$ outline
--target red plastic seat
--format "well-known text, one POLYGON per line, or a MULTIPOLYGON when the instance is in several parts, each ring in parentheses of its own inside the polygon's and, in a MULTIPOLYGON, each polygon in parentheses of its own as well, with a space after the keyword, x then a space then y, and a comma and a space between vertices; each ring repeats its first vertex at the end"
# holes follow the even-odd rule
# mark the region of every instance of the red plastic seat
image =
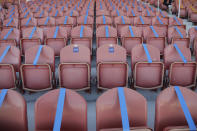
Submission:
MULTIPOLYGON (((172 129, 173 126, 184 126, 188 125, 180 103, 176 93, 174 87, 171 86, 162 91, 157 97, 155 107, 155 131, 176 131, 181 131, 186 127, 177 127, 172 130, 167 130, 167 128, 171 127, 171 129, 172 129)), ((187 89, 183 87, 179 87, 180 90, 183 96, 189 110, 192 116, 195 123, 197 122, 197 111, 196 113, 197 108, 196 101, 195 101, 197 98, 197 94, 189 89, 187 89)), ((188 130, 183 130, 186 131, 190 131, 188 130)))
POLYGON ((82 16, 77 17, 77 26, 78 26, 82 25, 87 26, 91 28, 93 31, 94 21, 93 17, 85 15, 84 15, 82 16))
POLYGON ((117 30, 114 28, 110 26, 105 25, 107 26, 102 26, 97 28, 96 31, 96 40, 97 48, 103 45, 110 44, 118 44, 118 39, 116 38, 118 38, 117 34, 117 30))
POLYGON ((168 24, 168 19, 169 18, 165 17, 156 16, 152 18, 152 25, 165 26, 166 26, 166 29, 167 27, 169 23, 168 24))
POLYGON ((23 18, 33 17, 33 13, 28 9, 24 12, 20 13, 20 20, 25 19, 23 18))
POLYGON ((55 27, 50 27, 46 29, 46 35, 45 44, 54 49, 55 55, 55 56, 59 56, 60 54, 60 50, 66 46, 68 38, 67 33, 66 27, 57 26, 55 27))
POLYGON ((40 9, 39 11, 34 13, 33 16, 38 19, 45 17, 49 16, 48 15, 48 12, 46 10, 40 9))
POLYGON ((111 16, 110 12, 107 10, 100 10, 100 9, 96 11, 96 17, 103 16, 104 15, 105 16, 109 16, 107 17, 111 16))
MULTIPOLYGON (((96 119, 97 131, 122 131, 122 129, 117 129, 122 127, 121 114, 119 101, 118 94, 118 90, 119 89, 115 88, 107 91, 100 96, 99 97, 96 102, 96 119), (111 129, 114 128, 116 129, 111 129)), ((147 102, 145 98, 139 93, 133 90, 128 88, 124 88, 124 92, 127 109, 129 121, 131 128, 129 131, 138 131, 137 129, 139 129, 139 131, 150 131, 149 129, 145 130, 142 128, 140 129, 141 126, 146 127, 147 125, 147 102), (133 128, 136 127, 138 128, 133 128)))
POLYGON ((133 72, 132 77, 133 75, 134 87, 135 88, 150 89, 154 89, 163 87, 164 73, 164 65, 161 61, 160 63, 160 50, 155 47, 151 45, 143 44, 139 45, 137 45, 132 49, 131 54, 131 68, 133 72), (148 58, 148 56, 149 54, 150 58, 148 58), (147 50, 147 52, 146 53, 146 48, 147 50))
POLYGON ((133 47, 134 47, 139 44, 142 44, 143 40, 142 34, 143 34, 142 28, 141 27, 129 26, 125 26, 127 27, 123 27, 121 31, 120 35, 122 46, 126 49, 127 53, 127 55, 130 55, 133 47))
POLYGON ((38 20, 37 22, 39 27, 42 28, 51 26, 55 26, 55 18, 47 16, 48 17, 44 17, 39 19, 38 20))
POLYGON ((197 28, 196 27, 194 28, 190 28, 188 32, 188 36, 190 39, 191 45, 192 43, 192 49, 193 47, 194 51, 196 51, 197 45, 197 28))
POLYGON ((134 25, 137 26, 142 26, 142 27, 151 25, 152 21, 151 22, 151 17, 138 16, 134 18, 134 25))
MULTIPOLYGON (((67 89, 66 90, 66 91, 63 109, 61 125, 61 131, 87 131, 87 103, 83 97, 74 91, 67 89)), ((52 131, 53 129, 53 124, 55 119, 56 111, 58 100, 59 93, 60 89, 55 89, 57 90, 53 90, 46 93, 38 99, 37 100, 35 104, 35 131, 52 131)))
POLYGON ((36 19, 32 17, 27 17, 29 18, 25 18, 20 21, 20 29, 28 27, 32 27, 37 26, 37 19, 36 19))
MULTIPOLYGON (((2 131, 28 131, 27 110, 27 105, 25 100, 23 96, 17 92, 13 90, 9 89, 8 89, 2 105, 0 108, 0 127, 2 131)), ((0 90, 0 94, 2 91, 3 90, 0 90)))
POLYGON ((153 13, 150 9, 144 9, 142 12, 142 16, 149 17, 154 17, 156 15, 154 11, 153 13))
POLYGON ((169 20, 169 26, 178 26, 184 29, 186 29, 186 27, 183 23, 182 19, 175 17, 170 17, 169 20))
POLYGON ((97 49, 97 87, 100 89, 108 89, 116 87, 127 87, 128 81, 128 66, 126 58, 126 50, 122 47, 116 44, 107 44, 103 45, 97 49))
POLYGON ((22 36, 20 44, 20 46, 22 54, 24 54, 27 49, 34 46, 35 45, 39 45, 43 43, 44 39, 43 30, 41 28, 35 27, 28 27, 30 28, 26 28, 22 29, 22 36))
POLYGON ((113 24, 113 22, 111 18, 112 17, 104 16, 105 15, 96 17, 96 29, 101 26, 106 25, 112 26, 113 24))
POLYGON ((25 55, 25 64, 22 65, 20 69, 22 80, 22 85, 24 90, 35 91, 40 91, 50 89, 52 89, 54 85, 55 75, 54 76, 55 68, 55 57, 53 49, 47 46, 37 45, 38 46, 34 46, 26 50, 25 55), (36 62, 35 64, 35 60, 37 60, 36 62), (38 58, 37 59, 37 54, 38 56, 38 58), (43 46, 42 47, 42 48, 39 47, 43 46), (40 55, 38 55, 39 54, 40 52, 40 55))
POLYGON ((49 11, 49 16, 50 16, 55 18, 63 16, 63 13, 61 9, 56 9, 52 10, 50 13, 49 11))
POLYGON ((73 18, 74 23, 74 27, 77 23, 77 18, 79 15, 79 13, 75 10, 71 10, 67 12, 66 11, 65 16, 69 16, 73 18))
POLYGON ((3 22, 3 28, 18 28, 19 27, 19 23, 17 18, 10 17, 12 18, 4 19, 3 22))
POLYGON ((91 63, 90 50, 86 47, 82 45, 70 45, 63 48, 60 53, 60 57, 59 74, 60 87, 62 87, 77 90, 83 90, 90 89, 91 71, 91 67, 90 69, 91 63))

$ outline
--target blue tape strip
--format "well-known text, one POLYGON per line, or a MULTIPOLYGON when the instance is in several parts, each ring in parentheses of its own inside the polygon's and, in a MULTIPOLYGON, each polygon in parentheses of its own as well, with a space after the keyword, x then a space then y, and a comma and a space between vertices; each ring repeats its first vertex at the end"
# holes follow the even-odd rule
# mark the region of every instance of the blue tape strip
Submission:
POLYGON ((84 21, 84 24, 87 24, 87 19, 88 15, 86 14, 84 21))
POLYGON ((120 11, 116 10, 117 15, 120 16, 119 12, 120 11))
POLYGON ((104 14, 103 17, 103 24, 106 24, 106 20, 104 14))
POLYGON ((130 1, 128 0, 129 5, 130 5, 130 1))
POLYGON ((29 13, 29 11, 25 14, 24 18, 26 18, 29 13))
POLYGON ((109 31, 108 26, 105 26, 105 29, 106 37, 109 37, 109 31))
POLYGON ((124 7, 124 4, 121 0, 122 7, 124 7))
POLYGON ((3 40, 6 40, 9 36, 13 30, 13 29, 12 27, 4 37, 3 40))
POLYGON ((6 48, 0 57, 0 64, 4 58, 11 47, 10 45, 6 47, 6 48))
POLYGON ((26 8, 22 11, 24 12, 28 9, 26 8))
POLYGON ((150 27, 153 32, 155 36, 155 37, 159 37, 158 33, 156 31, 153 26, 150 26, 150 27))
POLYGON ((83 33, 84 27, 82 24, 80 31, 80 38, 82 38, 83 37, 83 33))
POLYGON ((55 17, 57 16, 58 12, 58 10, 56 10, 55 17))
POLYGON ((129 24, 129 28, 131 36, 131 37, 135 37, 131 26, 129 24))
POLYGON ((163 23, 158 15, 157 17, 156 17, 159 22, 159 23, 163 25, 163 23))
POLYGON ((2 105, 5 97, 7 93, 8 89, 2 89, 0 95, 0 109, 2 105))
POLYGON ((113 4, 113 10, 115 10, 115 6, 113 4))
POLYGON ((64 24, 68 24, 67 23, 68 16, 65 16, 64 24))
POLYGON ((57 7, 56 3, 55 5, 55 9, 57 7))
POLYGON ((39 59, 43 46, 44 45, 40 45, 35 58, 33 62, 33 65, 37 65, 37 63, 39 59))
POLYGON ((142 24, 144 24, 144 20, 143 20, 142 16, 139 16, 142 24))
POLYGON ((146 9, 148 16, 150 16, 150 11, 149 13, 148 9, 146 9))
POLYGON ((11 16, 13 16, 15 12, 13 12, 9 17, 9 19, 13 17, 11 16))
POLYGON ((108 50, 109 53, 114 53, 114 47, 109 47, 108 50))
POLYGON ((58 33, 59 27, 60 26, 56 26, 56 27, 53 38, 56 38, 58 33))
POLYGON ((183 37, 183 36, 181 32, 180 31, 177 26, 174 27, 175 29, 179 34, 182 39, 183 37))
POLYGON ((61 9, 62 12, 64 9, 64 5, 61 9))
POLYGON ((133 2, 132 4, 133 8, 135 8, 135 4, 133 2))
POLYGON ((154 11, 154 10, 150 5, 150 9, 152 10, 153 13, 154 11))
POLYGON ((48 21, 49 21, 50 17, 48 16, 45 21, 44 25, 47 25, 48 21))
POLYGON ((70 13, 70 16, 74 15, 73 14, 73 9, 70 13))
POLYGON ((195 30, 197 30, 197 27, 195 27, 195 30))
POLYGON ((151 57, 147 48, 147 45, 145 44, 143 44, 143 47, 145 51, 148 61, 148 63, 152 63, 152 61, 151 57))
POLYGON ((37 7, 36 10, 37 13, 39 11, 39 7, 37 7))
POLYGON ((126 11, 128 11, 128 7, 126 6, 125 5, 126 11))
POLYGON ((131 11, 131 12, 134 17, 135 15, 135 14, 132 8, 131 11))
POLYGON ((53 131, 60 131, 62 118, 63 113, 64 103, 66 93, 66 89, 64 88, 60 88, 58 101, 57 105, 56 114, 54 122, 53 131))
POLYGON ((31 34, 29 35, 29 39, 33 39, 32 38, 36 30, 36 25, 32 30, 31 34))
POLYGON ((10 11, 10 13, 14 11, 15 7, 11 9, 13 10, 10 11))
POLYGON ((140 6, 138 6, 138 11, 142 11, 142 10, 140 6))
POLYGON ((121 16, 122 22, 124 25, 125 23, 125 21, 123 16, 121 16))
POLYGON ((31 19, 31 18, 30 16, 25 25, 26 26, 28 26, 29 23, 31 19))
POLYGON ((186 119, 189 127, 190 129, 190 131, 194 131, 197 130, 197 129, 191 115, 186 103, 179 87, 178 86, 174 86, 174 88, 180 103, 186 119))
POLYGON ((6 27, 7 25, 8 27, 13 20, 13 16, 8 23, 7 22, 6 27))
POLYGON ((44 13, 44 11, 41 12, 39 17, 42 17, 44 13))
POLYGON ((176 24, 181 25, 177 18, 176 17, 175 15, 174 20, 178 23, 176 24))
POLYGON ((75 5, 74 10, 76 10, 76 6, 75 5))
POLYGON ((177 44, 174 44, 175 49, 176 49, 179 54, 181 58, 184 63, 187 63, 187 61, 181 51, 178 47, 177 44))
POLYGON ((51 11, 52 7, 50 7, 48 11, 49 13, 51 11))
POLYGON ((102 11, 102 4, 100 0, 100 8, 102 11))
POLYGON ((123 131, 130 131, 130 128, 128 115, 126 102, 124 92, 124 88, 122 87, 118 87, 118 92, 120 107, 122 121, 122 125, 123 131))

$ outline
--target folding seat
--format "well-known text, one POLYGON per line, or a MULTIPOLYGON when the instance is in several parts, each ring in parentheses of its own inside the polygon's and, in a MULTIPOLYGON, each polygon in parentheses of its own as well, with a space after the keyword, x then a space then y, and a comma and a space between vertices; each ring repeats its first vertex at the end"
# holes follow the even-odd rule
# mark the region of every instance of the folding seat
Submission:
POLYGON ((39 27, 42 28, 53 26, 55 26, 55 18, 47 16, 48 17, 44 17, 39 19, 38 20, 37 22, 39 27))
POLYGON ((43 34, 43 30, 41 28, 37 27, 28 27, 30 28, 26 28, 22 29, 22 37, 20 41, 20 46, 22 54, 24 54, 27 49, 36 45, 39 45, 43 43, 44 36, 43 34))
POLYGON ((126 26, 122 28, 120 35, 121 42, 123 47, 126 49, 127 53, 127 55, 130 55, 130 53, 133 47, 134 47, 139 44, 142 44, 143 41, 142 32, 143 34, 142 29, 141 27, 129 26, 131 25, 127 26, 126 26))
POLYGON ((57 26, 61 26, 66 28, 68 36, 69 37, 70 37, 72 28, 73 28, 74 24, 74 19, 72 17, 68 16, 65 16, 57 18, 55 23, 56 23, 57 26))
POLYGON ((52 89, 55 84, 54 79, 55 81, 55 74, 54 76, 55 68, 55 59, 54 50, 51 48, 45 45, 36 45, 30 48, 25 51, 25 64, 21 65, 20 71, 22 79, 22 85, 24 90, 35 91, 40 91, 50 89, 52 89))
POLYGON ((159 49, 161 54, 163 54, 166 43, 167 29, 168 28, 156 26, 146 26, 148 27, 143 27, 143 32, 144 42, 149 45, 152 45, 158 48, 159 49))
POLYGON ((92 42, 93 32, 91 28, 83 25, 80 26, 74 27, 71 32, 71 44, 76 44, 83 45, 89 48, 92 53, 92 42))
POLYGON ((86 15, 84 15, 82 16, 77 17, 77 26, 81 26, 82 25, 87 26, 91 28, 93 31, 94 21, 93 17, 86 15))
POLYGON ((25 18, 21 20, 20 21, 20 29, 24 28, 37 26, 37 19, 36 19, 32 17, 27 17, 29 18, 25 18))
POLYGON ((0 47, 3 46, 11 45, 16 46, 20 45, 19 44, 20 35, 20 31, 18 29, 14 28, 6 29, 6 28, 2 30, 0 34, 0 47))
POLYGON ((152 22, 150 17, 138 16, 134 18, 134 25, 140 27, 138 26, 142 26, 142 27, 151 25, 152 22))
POLYGON ((33 17, 33 13, 29 10, 27 10, 27 11, 20 14, 20 19, 23 19, 29 17, 33 17))
POLYGON ((127 15, 122 11, 117 9, 115 9, 111 12, 111 16, 114 22, 115 18, 115 17, 127 15))
POLYGON ((190 28, 188 32, 188 37, 190 38, 190 42, 192 45, 193 50, 196 50, 197 46, 197 27, 193 27, 195 28, 190 28))
POLYGON ((83 97, 74 91, 69 89, 61 88, 60 89, 56 89, 48 92, 43 95, 38 99, 37 100, 35 104, 35 131, 53 131, 51 130, 60 131, 87 131, 87 103, 83 97))
POLYGON ((77 90, 90 90, 91 71, 91 54, 89 48, 86 47, 82 45, 77 45, 73 44, 75 45, 70 45, 63 48, 60 53, 60 57, 59 74, 59 79, 60 87, 61 87, 77 90), (78 82, 75 82, 76 81, 78 82))
POLYGON ((16 10, 12 10, 12 11, 9 12, 9 10, 5 16, 5 19, 8 19, 13 18, 18 19, 19 18, 19 14, 20 13, 16 12, 16 10))
POLYGON ((107 25, 112 26, 113 25, 113 21, 112 21, 111 17, 110 17, 103 15, 102 16, 98 16, 96 19, 96 28, 101 27, 99 26, 107 25))
POLYGON ((178 26, 178 27, 176 26, 172 26, 174 27, 169 27, 168 30, 168 44, 172 44, 175 43, 179 45, 183 45, 188 48, 190 47, 190 39, 187 37, 186 30, 178 26))
POLYGON ((26 102, 24 98, 21 94, 16 91, 9 89, 2 89, 4 90, 0 90, 1 101, 0 108, 0 127, 2 131, 28 131, 27 111, 27 106, 26 102))
POLYGON ((120 33, 123 27, 124 28, 126 26, 133 24, 130 19, 129 17, 123 16, 118 16, 114 19, 114 23, 116 27, 118 34, 120 37, 120 33))
POLYGON ((184 25, 182 19, 175 17, 170 17, 169 20, 169 26, 178 26, 182 28, 186 29, 186 25, 184 25))
POLYGON ((55 18, 63 16, 63 12, 59 9, 56 9, 52 10, 49 14, 49 16, 51 16, 55 18))
POLYGON ((79 15, 79 14, 76 10, 72 10, 69 12, 70 11, 66 12, 65 16, 69 16, 73 18, 74 23, 74 27, 77 23, 77 18, 79 15))
POLYGON ((118 44, 118 40, 117 31, 116 29, 110 26, 106 25, 107 26, 101 26, 96 29, 96 40, 97 48, 103 45, 110 44, 118 44))
POLYGON ((97 131, 147 131, 151 131, 151 129, 147 128, 147 102, 145 98, 139 93, 131 89, 127 88, 117 87, 119 88, 114 88, 106 91, 100 96, 99 97, 96 102, 96 123, 97 131))
POLYGON ((152 18, 152 25, 162 26, 166 26, 164 27, 168 28, 168 19, 169 18, 165 17, 156 16, 152 18))
MULTIPOLYGON (((88 16, 94 17, 94 8, 93 7, 88 6, 87 9, 84 8, 80 13, 80 14, 82 17, 83 15, 87 15, 88 14, 88 16), (89 12, 87 13, 87 12, 89 12)), ((88 4, 89 5, 89 4, 88 4)))
POLYGON ((110 43, 103 45, 97 49, 97 87, 100 89, 108 89, 116 87, 127 87, 128 81, 128 66, 126 58, 126 50, 122 47, 116 44, 108 44, 110 43))
POLYGON ((144 9, 142 12, 142 16, 149 17, 154 17, 156 14, 150 10, 148 9, 144 9))
POLYGON ((55 27, 50 27, 46 29, 46 35, 45 44, 54 49, 55 55, 55 56, 59 56, 60 55, 60 51, 64 46, 65 48, 68 39, 66 27, 57 26, 55 27))
POLYGON ((18 19, 11 17, 12 18, 4 19, 3 22, 3 28, 18 28, 19 26, 19 24, 18 19))
POLYGON ((197 99, 197 94, 189 89, 183 87, 175 86, 171 86, 162 91, 157 97, 155 107, 155 131, 192 131, 196 130, 196 126, 195 125, 197 122, 197 114, 196 109, 197 111, 197 105, 195 100, 197 99), (187 125, 189 125, 189 129, 188 127, 187 125))
POLYGON ((109 16, 107 17, 111 16, 110 12, 107 10, 97 10, 96 13, 96 17, 103 16, 104 15, 105 16, 109 16))
POLYGON ((39 19, 40 18, 47 17, 48 16, 48 12, 46 10, 42 9, 40 9, 40 10, 36 12, 33 14, 35 18, 39 19))
POLYGON ((164 65, 161 61, 160 63, 160 53, 159 49, 151 45, 143 44, 139 45, 137 45, 132 49, 131 54, 131 69, 133 72, 134 73, 130 76, 133 76, 134 85, 133 86, 134 88, 151 89, 155 89, 163 87, 164 69, 164 65))
POLYGON ((173 44, 166 47, 164 51, 164 63, 167 70, 169 70, 168 77, 168 81, 170 86, 175 86, 175 85, 187 87, 194 87, 196 83, 196 62, 193 62, 191 58, 191 54, 190 49, 184 46, 179 45, 179 47, 177 44, 173 44))
POLYGON ((19 81, 18 80, 16 76, 16 72, 19 72, 19 68, 21 63, 20 52, 20 51, 17 47, 11 46, 2 46, 4 47, 0 47, 0 71, 1 75, 0 80, 0 88, 3 89, 12 89, 16 88, 19 81))

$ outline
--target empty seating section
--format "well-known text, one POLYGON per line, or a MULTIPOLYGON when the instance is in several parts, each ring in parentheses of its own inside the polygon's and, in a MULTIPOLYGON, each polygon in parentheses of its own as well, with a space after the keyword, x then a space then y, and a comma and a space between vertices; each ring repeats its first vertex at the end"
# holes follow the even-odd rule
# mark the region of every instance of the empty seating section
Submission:
MULTIPOLYGON (((158 0, 49 0, 20 1, 20 5, 15 0, 9 1, 2 0, 3 9, 0 5, 0 128, 9 131, 13 130, 20 131, 27 131, 27 108, 25 100, 20 94, 13 90, 17 88, 21 91, 39 92, 40 91, 50 90, 35 101, 35 131, 67 130, 72 131, 87 131, 87 103, 83 97, 75 92, 85 90, 90 92, 95 87, 97 91, 107 90, 96 100, 96 131, 152 131, 147 125, 147 100, 137 91, 141 89, 148 90, 155 90, 161 88, 161 92, 156 99, 155 112, 155 131, 195 130, 197 124, 196 103, 197 94, 193 91, 196 86, 197 64, 197 27, 187 28, 182 19, 175 16, 171 17, 162 9, 166 10, 168 7, 163 4, 163 0, 159 0, 161 9, 156 9, 158 0), (14 124, 12 119, 20 121, 14 124), (6 126, 8 122, 11 126, 6 126)), ((187 15, 190 21, 197 22, 197 2, 194 0, 182 0, 180 16, 185 18, 187 15)), ((178 13, 178 0, 174 0, 172 12, 178 13)))

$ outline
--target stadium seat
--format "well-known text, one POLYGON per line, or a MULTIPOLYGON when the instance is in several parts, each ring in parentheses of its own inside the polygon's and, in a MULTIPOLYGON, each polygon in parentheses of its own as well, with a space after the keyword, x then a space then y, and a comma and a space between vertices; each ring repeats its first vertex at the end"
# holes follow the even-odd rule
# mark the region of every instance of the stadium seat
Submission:
POLYGON ((112 26, 113 25, 113 21, 112 21, 111 17, 105 16, 104 15, 96 17, 96 29, 100 27, 101 26, 105 25, 112 26))
POLYGON ((138 16, 134 18, 134 25, 139 27, 140 26, 144 27, 145 26, 150 26, 152 22, 151 19, 151 17, 138 16))
POLYGON ((82 25, 87 26, 91 28, 93 31, 94 21, 93 17, 86 15, 84 15, 82 16, 77 17, 77 26, 81 26, 82 25))
POLYGON ((20 29, 28 27, 32 27, 37 26, 37 19, 36 19, 32 17, 28 17, 23 19, 20 21, 20 29))

